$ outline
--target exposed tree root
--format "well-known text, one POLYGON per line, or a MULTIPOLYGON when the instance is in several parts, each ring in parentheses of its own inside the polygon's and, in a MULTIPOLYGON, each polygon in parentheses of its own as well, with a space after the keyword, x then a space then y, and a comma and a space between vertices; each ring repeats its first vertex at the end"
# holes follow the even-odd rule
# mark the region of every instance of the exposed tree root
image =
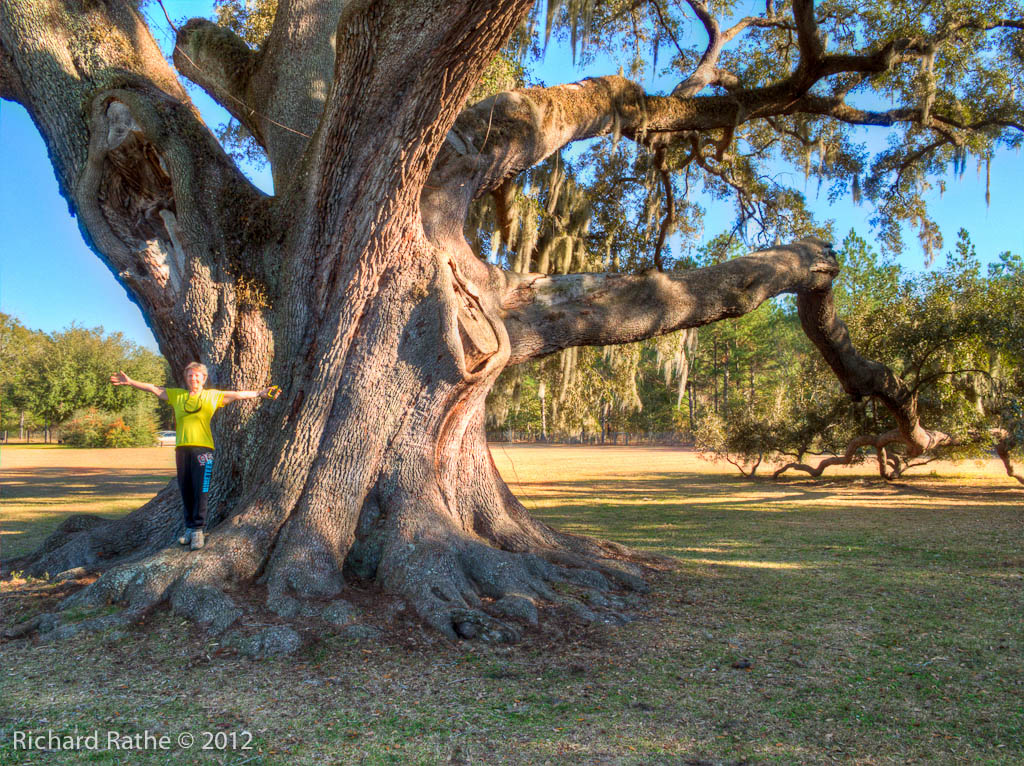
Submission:
MULTIPOLYGON (((617 591, 647 592, 641 568, 624 560, 625 548, 608 546, 615 558, 594 558, 561 548, 516 553, 500 550, 483 542, 461 538, 438 542, 411 543, 393 538, 383 553, 375 580, 383 591, 406 601, 423 621, 449 638, 506 643, 520 640, 522 625, 537 628, 540 624, 539 605, 550 604, 584 622, 623 624, 632 619, 625 613, 626 603, 617 591)), ((216 532, 202 551, 171 548, 106 569, 98 579, 62 600, 56 612, 43 614, 4 633, 7 638, 22 637, 37 631, 44 642, 68 638, 84 632, 121 627, 136 622, 162 603, 215 636, 227 630, 243 615, 243 609, 223 588, 232 584, 232 566, 225 563, 216 532), (119 611, 81 620, 81 612, 99 610, 112 605, 119 611)), ((307 606, 306 598, 268 590, 267 607, 287 618, 319 616, 324 605, 307 606)), ((602 546, 598 543, 582 544, 582 539, 569 536, 566 541, 579 547, 602 546)))
MULTIPOLYGON (((455 522, 436 483, 417 488, 415 496, 394 486, 384 493, 375 488, 366 498, 357 534, 346 559, 345 574, 374 582, 384 593, 403 599, 424 622, 449 638, 515 643, 525 628, 539 628, 544 604, 584 622, 628 623, 623 592, 647 592, 643 570, 670 565, 667 558, 636 553, 622 545, 559 532, 533 519, 511 494, 487 457, 487 470, 461 485, 470 490, 458 516, 469 528, 455 522)), ((274 541, 252 533, 245 519, 260 512, 258 508, 231 517, 209 533, 207 547, 195 552, 171 543, 178 531, 178 511, 165 492, 146 505, 162 518, 161 549, 149 540, 117 559, 102 559, 96 552, 116 550, 106 541, 117 534, 118 522, 69 519, 37 554, 36 569, 59 560, 69 578, 99 572, 101 577, 62 600, 56 612, 44 614, 6 634, 9 638, 37 632, 46 641, 131 624, 163 603, 214 635, 224 632, 244 614, 244 606, 227 594, 230 589, 251 586, 272 561, 299 561, 307 547, 289 542, 283 525, 274 541), (113 605, 119 611, 81 619, 82 611, 101 611, 113 605)), ((267 578, 267 608, 285 619, 322 617, 325 599, 335 598, 346 587, 332 567, 337 554, 326 565, 332 579, 319 582, 316 577, 267 578)), ((325 569, 314 560, 286 571, 314 573, 325 569)), ((126 529, 133 514, 120 522, 126 529)))
MULTIPOLYGON (((21 635, 36 629, 44 640, 67 638, 84 631, 100 630, 136 622, 160 604, 168 603, 175 613, 186 617, 213 634, 221 633, 240 617, 243 611, 223 589, 253 579, 262 557, 252 555, 251 545, 241 540, 237 524, 224 524, 212 535, 206 547, 198 551, 192 551, 175 545, 151 552, 154 544, 150 541, 113 563, 108 562, 80 565, 74 571, 80 574, 101 572, 98 579, 65 598, 59 603, 57 612, 42 616, 35 625, 21 630, 21 635), (66 620, 64 615, 103 608, 112 605, 118 607, 118 612, 82 620, 66 620)), ((79 532, 57 550, 70 546, 83 547, 74 538, 91 533, 97 526, 79 532)))
POLYGON ((497 642, 513 642, 519 639, 520 631, 509 619, 535 627, 539 625, 538 603, 546 602, 566 609, 583 621, 622 624, 630 619, 622 613, 625 603, 611 592, 616 589, 645 590, 647 586, 639 576, 623 570, 619 562, 588 561, 564 552, 513 553, 496 549, 484 544, 464 540, 453 543, 399 546, 385 554, 381 583, 386 590, 404 598, 424 621, 449 638, 475 638, 497 642))
MULTIPOLYGON (((374 568, 377 583, 387 592, 403 598, 425 622, 449 638, 471 638, 503 642, 518 640, 521 631, 510 620, 537 627, 540 619, 538 606, 546 602, 567 610, 580 619, 620 624, 628 620, 613 590, 646 591, 638 555, 621 546, 557 532, 529 516, 502 481, 486 451, 463 452, 478 462, 460 485, 418 481, 419 471, 400 469, 390 481, 384 479, 377 509, 381 515, 376 524, 380 556, 374 568), (439 486, 457 486, 458 506, 448 504, 439 486), (425 504, 436 512, 422 513, 425 504)), ((653 556, 646 563, 655 564, 653 556)))
POLYGON ((77 607, 92 608, 113 604, 122 608, 121 614, 131 619, 137 619, 161 603, 169 602, 175 612, 190 619, 213 634, 221 633, 241 615, 241 610, 221 588, 221 578, 226 567, 212 544, 201 551, 194 552, 181 549, 169 549, 140 561, 124 564, 104 573, 99 580, 66 598, 60 605, 61 610, 77 607))
POLYGON ((181 533, 183 526, 180 496, 175 482, 171 482, 147 503, 123 518, 111 520, 87 514, 77 514, 68 518, 31 554, 5 563, 5 571, 22 571, 34 577, 49 576, 58 580, 65 573, 81 569, 94 573, 104 571, 129 559, 141 559, 162 549, 181 533))

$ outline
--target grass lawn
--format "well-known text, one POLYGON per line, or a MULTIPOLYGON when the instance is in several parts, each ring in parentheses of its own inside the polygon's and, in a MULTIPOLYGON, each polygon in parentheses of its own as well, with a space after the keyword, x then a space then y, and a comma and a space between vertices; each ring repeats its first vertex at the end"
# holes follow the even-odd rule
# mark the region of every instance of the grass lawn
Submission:
MULTIPOLYGON (((328 634, 310 638, 299 654, 283 659, 247 660, 163 608, 132 630, 80 636, 55 645, 13 640, 0 644, 0 764, 31 762, 61 763, 388 764, 1019 764, 1024 762, 1024 493, 992 463, 947 466, 888 485, 864 466, 820 479, 748 480, 678 449, 492 446, 493 455, 507 481, 532 512, 561 529, 600 536, 677 558, 678 568, 652 576, 652 590, 634 609, 638 619, 623 627, 574 625, 527 634, 513 647, 447 643, 404 617, 376 620, 386 637, 362 642, 328 634), (14 732, 73 734, 134 734, 144 731, 171 736, 170 750, 30 753, 13 749, 14 732), (187 756, 175 740, 184 731, 198 738, 187 756)), ((0 455, 3 559, 30 550, 70 512, 125 513, 173 476, 173 453, 167 448, 98 451, 5 447, 0 455)), ((13 579, 1 585, 2 628, 45 609, 75 585, 13 579)))
POLYGON ((96 513, 108 517, 123 515, 140 506, 175 476, 174 449, 167 447, 109 449, 75 449, 54 445, 32 444, 0 447, 0 559, 6 560, 31 552, 68 516, 77 513, 96 513))

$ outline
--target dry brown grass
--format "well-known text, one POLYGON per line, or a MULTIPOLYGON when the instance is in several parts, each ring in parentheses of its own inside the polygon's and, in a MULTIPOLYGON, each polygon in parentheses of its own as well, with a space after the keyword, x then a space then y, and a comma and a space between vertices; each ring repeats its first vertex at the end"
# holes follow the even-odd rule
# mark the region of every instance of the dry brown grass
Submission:
MULTIPOLYGON (((887 485, 866 466, 816 481, 798 477, 751 481, 676 449, 493 446, 495 461, 528 508, 551 524, 674 556, 679 569, 653 576, 653 594, 642 601, 636 622, 615 630, 601 625, 528 633, 519 646, 448 645, 404 618, 378 624, 387 632, 380 641, 357 643, 321 633, 296 657, 253 661, 238 656, 164 609, 133 630, 77 637, 61 645, 6 642, 0 689, 0 765, 27 760, 10 746, 13 730, 79 730, 252 731, 256 750, 203 754, 217 763, 490 764, 1018 764, 1024 762, 1024 640, 1023 493, 992 464, 939 467, 954 476, 912 476, 887 485)), ((168 480, 172 457, 168 450, 134 450, 114 469, 110 451, 91 456, 64 450, 2 457, 4 481, 19 471, 24 530, 53 522, 55 509, 33 510, 38 497, 68 512, 98 501, 90 487, 124 485, 133 497, 148 495, 146 482, 168 480), (48 484, 24 480, 42 467, 54 471, 48 484), (74 481, 75 493, 59 492, 64 480, 74 481)), ((5 626, 47 607, 73 583, 8 582, 0 599, 5 626)), ((177 747, 169 753, 133 753, 131 763, 178 763, 187 756, 177 747)), ((78 764, 82 753, 51 753, 47 762, 78 764)), ((92 763, 130 762, 123 754, 98 753, 92 763)))
MULTIPOLYGON (((515 481, 516 472, 525 481, 550 479, 564 474, 581 479, 603 476, 626 476, 636 473, 664 472, 710 474, 738 476, 738 470, 723 461, 715 462, 703 459, 692 449, 670 447, 582 446, 570 445, 509 444, 497 442, 491 444, 491 450, 498 467, 507 481, 515 481)), ((937 461, 910 471, 908 477, 940 476, 1008 483, 1000 460, 992 458, 985 460, 968 460, 960 462, 937 461)), ((849 466, 840 466, 830 469, 824 478, 877 477, 878 473, 873 461, 849 466)), ((760 475, 771 473, 769 468, 761 468, 760 475)), ((788 478, 800 478, 799 473, 788 478)))
POLYGON ((0 447, 0 559, 6 560, 30 552, 70 514, 93 513, 110 517, 122 515, 140 506, 175 476, 173 448, 77 449, 46 445, 19 445, 0 447))
MULTIPOLYGON (((142 504, 174 477, 174 448, 78 449, 47 445, 20 445, 0 447, 0 561, 29 553, 68 516, 77 513, 93 513, 111 517, 121 516, 142 504)), ((563 445, 506 445, 496 442, 491 449, 500 472, 516 493, 523 496, 528 506, 540 509, 557 504, 563 480, 570 477, 573 488, 606 481, 616 482, 619 490, 639 475, 720 477, 729 482, 738 476, 729 464, 705 461, 691 450, 653 447, 583 447, 563 445)), ((785 496, 788 487, 803 486, 803 502, 832 505, 850 502, 851 491, 836 487, 855 479, 873 480, 877 475, 870 463, 834 469, 817 483, 791 475, 781 483, 757 482, 733 493, 729 499, 756 502, 785 496), (828 491, 814 491, 815 484, 828 487, 828 491)), ((997 459, 956 463, 933 463, 908 478, 923 491, 926 484, 937 481, 947 489, 959 483, 972 489, 981 486, 1013 490, 997 459)), ((881 486, 877 490, 894 508, 929 504, 928 496, 881 486)), ((861 490, 852 492, 860 500, 868 499, 861 490)), ((658 502, 670 502, 667 495, 658 502)), ((901 481, 896 487, 910 486, 901 481)))

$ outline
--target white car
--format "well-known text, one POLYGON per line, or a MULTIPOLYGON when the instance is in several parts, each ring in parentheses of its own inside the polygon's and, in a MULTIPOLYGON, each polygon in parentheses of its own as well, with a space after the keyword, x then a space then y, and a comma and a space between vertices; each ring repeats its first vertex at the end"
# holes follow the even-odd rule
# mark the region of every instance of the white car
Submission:
POLYGON ((172 430, 157 431, 158 446, 175 446, 176 440, 176 432, 172 430))

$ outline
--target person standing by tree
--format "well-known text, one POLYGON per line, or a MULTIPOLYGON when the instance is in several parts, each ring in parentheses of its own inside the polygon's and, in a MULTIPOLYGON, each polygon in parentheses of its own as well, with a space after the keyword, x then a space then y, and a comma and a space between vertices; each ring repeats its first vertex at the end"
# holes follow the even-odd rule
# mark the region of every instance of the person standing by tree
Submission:
POLYGON ((260 398, 273 398, 274 386, 257 391, 224 391, 203 388, 209 376, 206 366, 195 361, 185 366, 184 375, 186 389, 163 387, 133 380, 121 370, 109 378, 114 386, 126 385, 151 393, 173 406, 176 430, 176 448, 175 453, 178 483, 183 499, 185 531, 177 541, 196 550, 203 547, 207 510, 207 499, 213 467, 214 444, 210 423, 215 412, 224 405, 238 400, 260 398))

